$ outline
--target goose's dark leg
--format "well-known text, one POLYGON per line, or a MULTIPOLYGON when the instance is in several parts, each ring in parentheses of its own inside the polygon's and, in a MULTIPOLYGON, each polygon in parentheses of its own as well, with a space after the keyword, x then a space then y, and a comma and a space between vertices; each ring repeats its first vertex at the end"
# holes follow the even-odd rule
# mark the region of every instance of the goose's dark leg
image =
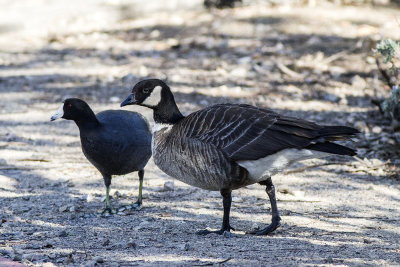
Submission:
POLYGON ((224 233, 225 231, 230 232, 231 229, 236 230, 234 228, 230 226, 229 220, 230 216, 230 211, 232 199, 231 194, 231 190, 229 189, 223 189, 220 191, 223 198, 224 213, 223 218, 222 227, 221 229, 216 231, 202 230, 197 232, 197 234, 202 235, 206 235, 212 233, 220 234, 220 235, 224 233))
POLYGON ((124 206, 118 209, 118 211, 123 211, 127 209, 131 209, 140 210, 142 207, 142 191, 144 174, 144 170, 140 170, 138 171, 139 181, 139 187, 138 200, 134 203, 133 204, 124 206))
POLYGON ((103 211, 102 214, 107 214, 109 215, 113 213, 112 209, 111 208, 109 194, 111 182, 111 176, 109 175, 103 175, 104 181, 106 188, 106 207, 103 211))
POLYGON ((272 182, 271 177, 268 178, 268 179, 259 183, 259 184, 264 185, 266 185, 266 192, 268 195, 271 203, 272 217, 272 221, 270 225, 263 229, 258 231, 249 232, 250 234, 261 235, 265 235, 270 233, 277 229, 280 225, 280 220, 281 220, 277 206, 276 198, 275 193, 275 188, 272 182))

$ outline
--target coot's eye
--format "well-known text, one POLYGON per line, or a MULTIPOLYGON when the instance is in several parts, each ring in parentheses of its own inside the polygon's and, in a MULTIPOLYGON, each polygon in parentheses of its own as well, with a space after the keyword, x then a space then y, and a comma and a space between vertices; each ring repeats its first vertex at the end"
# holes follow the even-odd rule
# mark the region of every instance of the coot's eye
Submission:
POLYGON ((72 107, 72 104, 68 104, 67 107, 70 108, 72 107))
POLYGON ((143 90, 143 94, 144 92, 145 94, 149 93, 149 88, 143 88, 142 92, 143 90))

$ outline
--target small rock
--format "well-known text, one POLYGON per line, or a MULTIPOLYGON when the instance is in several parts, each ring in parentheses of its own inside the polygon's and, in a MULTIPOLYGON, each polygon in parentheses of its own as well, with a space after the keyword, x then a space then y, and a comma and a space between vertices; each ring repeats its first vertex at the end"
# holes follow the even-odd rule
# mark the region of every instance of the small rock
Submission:
POLYGON ((237 62, 239 64, 246 64, 251 62, 252 60, 252 58, 250 57, 242 57, 238 59, 237 62))
POLYGON ((129 248, 136 249, 137 246, 135 242, 131 240, 127 242, 129 243, 126 244, 126 248, 129 248))
POLYGON ((62 230, 58 233, 58 237, 67 237, 68 235, 68 234, 65 230, 62 230))
POLYGON ((324 100, 328 101, 329 102, 336 103, 340 101, 341 99, 341 98, 335 95, 331 94, 327 94, 324 96, 324 100))
POLYGON ((56 265, 50 262, 46 262, 41 265, 43 267, 56 267, 56 265))
POLYGON ((97 262, 93 260, 88 262, 83 266, 86 267, 92 267, 96 266, 96 264, 97 262))
POLYGON ((12 247, 5 247, 0 249, 0 254, 4 256, 10 256, 12 259, 14 252, 12 247))
POLYGON ((47 241, 44 245, 43 247, 46 248, 52 248, 53 246, 53 244, 51 242, 47 241))
POLYGON ((223 236, 227 238, 231 238, 234 237, 234 234, 228 231, 224 231, 223 234, 223 236))
POLYGON ((367 127, 366 123, 363 121, 357 121, 354 125, 354 127, 361 131, 365 131, 365 130, 367 127))
POLYGON ((59 208, 59 212, 67 212, 69 208, 68 206, 63 206, 59 208))
POLYGON ((93 194, 90 194, 86 195, 86 199, 85 197, 86 201, 87 202, 91 202, 95 200, 95 196, 93 194))
POLYGON ((186 251, 190 250, 190 246, 189 243, 184 243, 186 244, 183 244, 179 246, 180 250, 185 251, 186 251))
POLYGON ((372 128, 372 132, 376 134, 380 134, 382 132, 382 128, 378 126, 375 126, 372 128))
POLYGON ((102 257, 98 256, 97 256, 93 258, 93 262, 94 261, 97 263, 104 263, 104 259, 102 257))
POLYGON ((247 76, 247 72, 248 72, 246 68, 242 67, 240 67, 233 69, 230 73, 230 75, 238 77, 245 77, 247 76))
POLYGON ((357 88, 358 89, 364 89, 367 85, 366 81, 358 75, 355 75, 351 80, 352 86, 357 88))
POLYGON ((13 261, 22 261, 22 255, 20 254, 15 254, 13 258, 13 261))
POLYGON ((172 181, 168 181, 164 183, 164 186, 163 191, 174 191, 174 182, 172 181))
POLYGON ((75 212, 76 211, 76 207, 75 206, 71 206, 69 209, 70 212, 75 212))
POLYGON ((333 263, 334 261, 332 257, 328 257, 325 261, 327 263, 333 263))
POLYGON ((108 246, 110 244, 110 240, 108 239, 106 239, 102 244, 102 246, 108 246))
POLYGON ((23 196, 22 199, 26 201, 29 201, 30 200, 30 196, 23 196))
POLYGON ((191 247, 189 243, 186 243, 184 247, 184 250, 187 251, 191 249, 191 247))
POLYGON ((368 244, 372 243, 372 241, 364 238, 363 241, 364 243, 368 244))
POLYGON ((257 223, 253 223, 252 227, 250 227, 254 230, 259 230, 260 228, 260 227, 257 223))

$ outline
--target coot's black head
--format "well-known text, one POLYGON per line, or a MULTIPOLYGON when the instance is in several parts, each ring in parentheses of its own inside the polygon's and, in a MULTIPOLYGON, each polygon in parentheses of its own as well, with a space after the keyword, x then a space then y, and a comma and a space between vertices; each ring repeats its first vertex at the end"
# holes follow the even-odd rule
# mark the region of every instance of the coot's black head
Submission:
POLYGON ((53 115, 51 118, 51 121, 61 118, 69 120, 79 121, 83 119, 92 118, 94 115, 94 113, 86 102, 80 99, 76 98, 70 98, 65 100, 63 104, 60 107, 53 115))
POLYGON ((143 80, 137 83, 132 89, 132 93, 126 100, 121 103, 121 107, 123 106, 136 104, 139 105, 155 109, 161 104, 167 100, 171 100, 174 101, 173 96, 167 84, 159 79, 146 79, 148 80, 143 80))

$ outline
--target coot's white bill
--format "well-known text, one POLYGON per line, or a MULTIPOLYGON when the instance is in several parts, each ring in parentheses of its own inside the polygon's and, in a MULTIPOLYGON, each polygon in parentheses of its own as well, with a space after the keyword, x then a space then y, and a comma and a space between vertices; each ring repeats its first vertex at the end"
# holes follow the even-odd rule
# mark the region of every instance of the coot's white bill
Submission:
POLYGON ((52 121, 56 120, 60 118, 64 115, 64 111, 63 109, 64 105, 63 103, 53 115, 52 114, 51 121, 52 121))

